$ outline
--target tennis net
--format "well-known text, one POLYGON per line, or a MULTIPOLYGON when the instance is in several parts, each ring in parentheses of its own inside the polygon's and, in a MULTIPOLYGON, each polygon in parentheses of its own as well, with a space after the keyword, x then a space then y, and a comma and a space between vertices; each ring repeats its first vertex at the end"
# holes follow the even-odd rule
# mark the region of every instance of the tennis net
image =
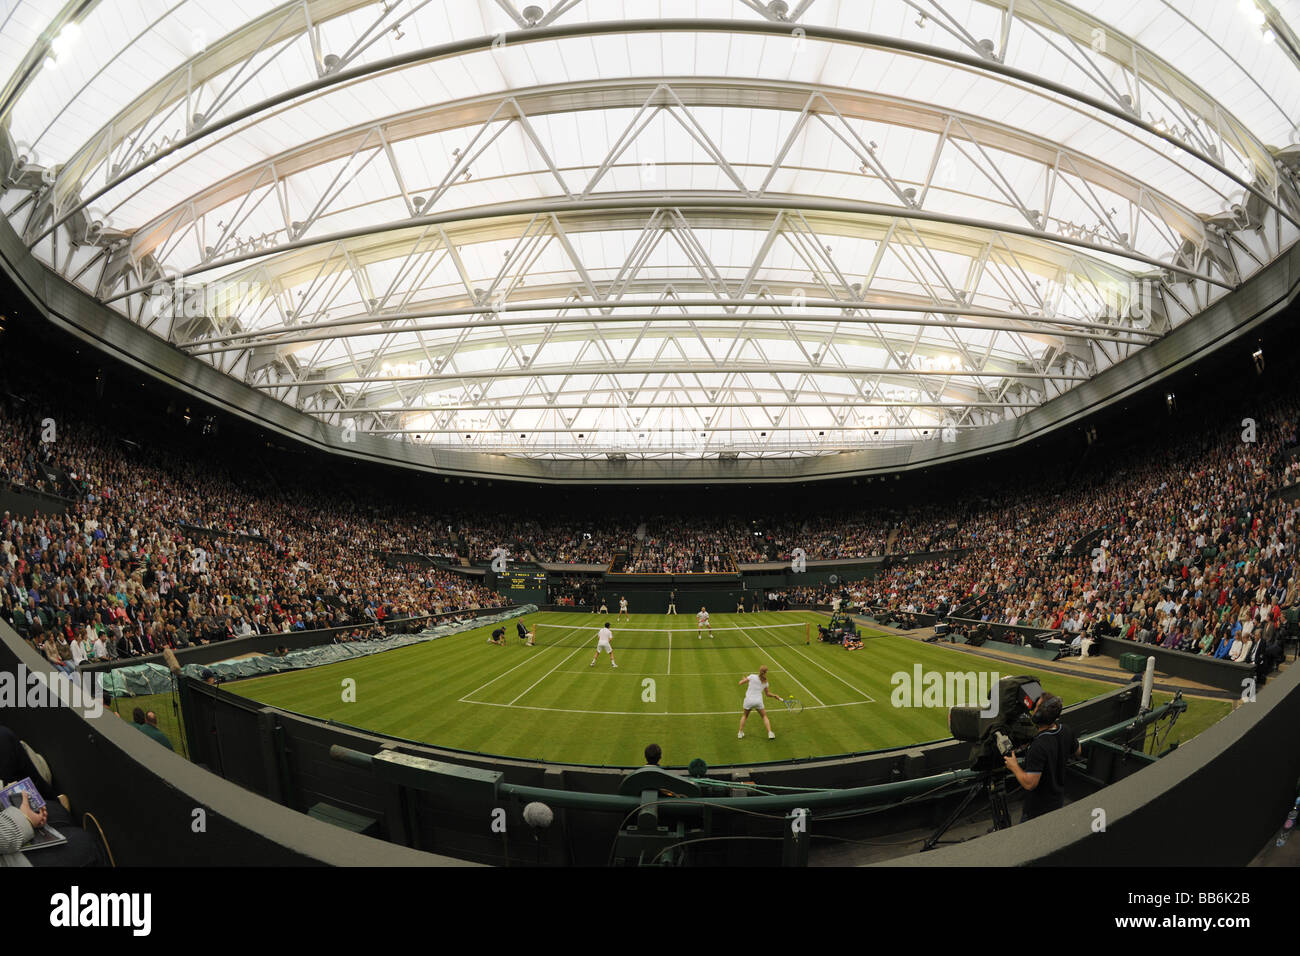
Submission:
MULTIPOLYGON (((612 645, 614 649, 665 649, 671 646, 673 650, 695 647, 745 647, 785 645, 807 645, 810 641, 811 627, 806 621, 775 624, 717 627, 712 629, 676 628, 612 627, 612 645)), ((599 626, 537 623, 534 631, 536 644, 540 646, 595 646, 599 626)))

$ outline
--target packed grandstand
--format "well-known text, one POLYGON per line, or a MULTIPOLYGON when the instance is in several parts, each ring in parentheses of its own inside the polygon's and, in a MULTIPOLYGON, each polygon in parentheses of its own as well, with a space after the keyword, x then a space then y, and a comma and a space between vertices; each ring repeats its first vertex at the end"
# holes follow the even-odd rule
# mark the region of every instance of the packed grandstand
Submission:
MULTIPOLYGON (((1052 465, 981 483, 941 504, 928 501, 880 509, 845 501, 819 512, 703 516, 532 514, 436 511, 407 497, 383 496, 246 460, 241 468, 210 443, 202 455, 162 433, 136 433, 126 421, 111 429, 13 368, 0 402, 0 482, 72 499, 67 514, 0 515, 0 617, 60 662, 135 655, 250 634, 345 626, 369 627, 424 615, 503 605, 507 599, 458 569, 503 548, 523 560, 604 566, 621 555, 615 572, 663 573, 721 572, 765 561, 787 562, 798 547, 812 560, 888 558, 880 573, 839 587, 791 588, 784 599, 815 606, 841 593, 864 608, 941 615, 963 604, 979 620, 1065 632, 1071 638, 1106 635, 1209 656, 1250 658, 1253 645, 1280 638, 1300 599, 1295 539, 1299 401, 1294 393, 1220 408, 1218 421, 1162 421, 1157 442, 1133 442, 1115 454, 1084 459, 1067 473, 1052 465)), ((596 604, 595 590, 576 581, 553 586, 556 603, 596 604)))

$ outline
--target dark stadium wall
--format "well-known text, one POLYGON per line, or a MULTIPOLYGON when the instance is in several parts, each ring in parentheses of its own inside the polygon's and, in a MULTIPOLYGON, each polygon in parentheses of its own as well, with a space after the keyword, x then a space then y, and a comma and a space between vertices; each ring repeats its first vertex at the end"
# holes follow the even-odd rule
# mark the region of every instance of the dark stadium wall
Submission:
MULTIPOLYGON (((679 614, 694 613, 702 604, 717 614, 734 612, 738 599, 743 598, 747 612, 756 597, 761 609, 768 591, 785 591, 796 588, 831 586, 875 579, 887 560, 878 557, 858 560, 809 562, 805 571, 795 573, 787 563, 773 563, 781 570, 743 571, 739 574, 715 575, 703 574, 656 575, 644 574, 602 574, 597 581, 597 596, 606 601, 612 613, 617 613, 619 597, 626 596, 629 602, 629 612, 637 614, 661 614, 665 612, 671 594, 676 593, 679 614)), ((487 584, 514 602, 553 606, 553 589, 571 575, 554 571, 549 574, 545 591, 517 582, 518 575, 487 575, 487 584)))
MULTIPOLYGON (((665 613, 672 593, 675 589, 678 613, 683 619, 682 627, 693 626, 693 616, 703 605, 714 614, 735 612, 738 599, 743 597, 747 611, 756 592, 741 588, 738 576, 731 587, 707 586, 700 582, 684 582, 677 584, 623 581, 615 581, 616 575, 597 586, 598 599, 605 600, 611 616, 618 614, 620 597, 627 596, 630 614, 648 614, 661 615, 665 613)), ((593 610, 589 607, 574 610, 593 610)), ((687 576, 675 576, 679 579, 687 576)))
POLYGON ((71 503, 68 499, 28 489, 20 490, 0 485, 0 516, 7 512, 25 517, 33 517, 36 513, 49 514, 63 514, 71 503))
MULTIPOLYGON (((373 823, 379 837, 434 852, 465 856, 479 863, 530 863, 537 852, 546 861, 602 865, 626 808, 615 812, 596 806, 563 810, 559 823, 535 842, 505 839, 509 833, 530 832, 521 817, 522 803, 451 802, 378 780, 372 772, 332 758, 331 748, 340 747, 370 755, 389 750, 454 766, 502 774, 501 783, 566 792, 598 798, 616 795, 628 768, 559 764, 474 753, 402 740, 262 705, 220 688, 186 679, 182 698, 193 758, 258 793, 304 812, 317 805, 336 807, 373 823), (482 824, 492 806, 507 809, 506 835, 491 832, 482 824)), ((714 766, 709 773, 715 779, 745 781, 764 787, 845 788, 879 785, 967 768, 972 745, 950 740, 863 754, 740 766, 714 766)), ((1129 720, 1138 712, 1139 688, 1130 685, 1066 709, 1067 718, 1082 730, 1093 731, 1129 720)), ((916 826, 934 827, 961 794, 948 794, 941 800, 903 805, 888 814, 872 814, 872 827, 883 834, 916 826)))
MULTIPOLYGON (((166 749, 106 709, 97 717, 88 717, 73 708, 12 706, 0 710, 0 721, 49 761, 57 792, 68 794, 76 820, 91 812, 102 827, 116 863, 123 866, 436 865, 459 865, 460 861, 419 852, 360 836, 288 809, 228 781, 166 749)), ((28 672, 48 673, 48 665, 0 621, 0 675, 16 681, 20 664, 28 672)))
POLYGON ((1135 654, 1142 657, 1155 657, 1157 671, 1173 678, 1190 681, 1230 692, 1235 696, 1243 693, 1254 679, 1255 669, 1253 665, 1212 658, 1201 655, 1149 645, 1139 644, 1133 641, 1102 637, 1100 641, 1102 651, 1106 656, 1117 658, 1125 654, 1135 654))

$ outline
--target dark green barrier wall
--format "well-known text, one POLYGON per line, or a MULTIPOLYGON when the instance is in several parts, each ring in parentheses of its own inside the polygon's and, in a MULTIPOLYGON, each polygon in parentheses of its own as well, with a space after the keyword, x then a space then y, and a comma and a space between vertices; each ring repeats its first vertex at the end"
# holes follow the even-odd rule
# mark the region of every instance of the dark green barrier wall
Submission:
POLYGON ((6 484, 0 483, 0 515, 5 512, 30 518, 38 511, 43 514, 63 514, 72 502, 62 497, 25 490, 19 492, 6 484))
MULTIPOLYGON (((369 839, 297 813, 223 779, 169 751, 109 711, 92 718, 68 707, 34 709, 20 705, 0 711, 0 720, 49 761, 57 791, 69 795, 75 819, 92 812, 103 829, 118 866, 151 866, 456 865, 460 862, 369 839)), ((0 621, 0 674, 13 681, 20 664, 29 671, 47 672, 49 666, 6 625, 0 621)))

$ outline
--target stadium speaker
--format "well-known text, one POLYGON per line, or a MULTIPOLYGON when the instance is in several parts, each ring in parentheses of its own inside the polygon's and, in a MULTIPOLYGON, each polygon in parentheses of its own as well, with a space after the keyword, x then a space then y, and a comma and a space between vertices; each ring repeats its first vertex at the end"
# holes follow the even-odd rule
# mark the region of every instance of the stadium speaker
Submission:
POLYGON ((523 816, 526 823, 535 830, 546 829, 551 825, 554 819, 553 809, 545 803, 535 801, 529 803, 524 807, 523 816))

